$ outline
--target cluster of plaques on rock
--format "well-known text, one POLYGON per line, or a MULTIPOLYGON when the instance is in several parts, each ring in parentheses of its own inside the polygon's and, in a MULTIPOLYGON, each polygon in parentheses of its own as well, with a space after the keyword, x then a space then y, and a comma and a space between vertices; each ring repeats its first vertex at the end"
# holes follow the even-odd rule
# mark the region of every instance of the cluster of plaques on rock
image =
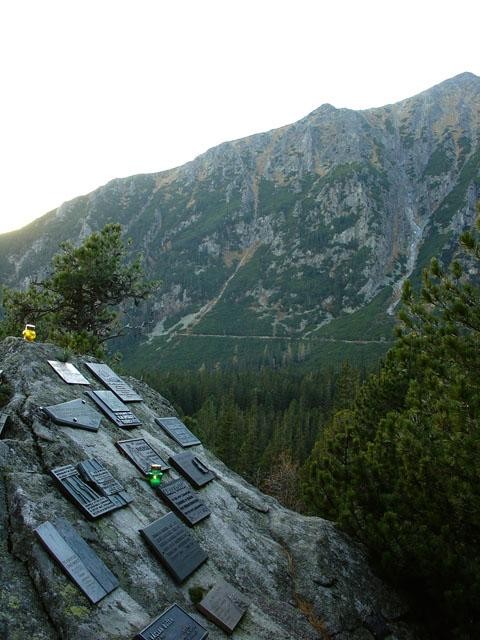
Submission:
POLYGON ((245 613, 250 603, 244 595, 226 581, 222 580, 215 585, 197 605, 198 610, 227 633, 231 635, 245 613))
POLYGON ((164 430, 168 435, 184 448, 201 444, 200 440, 176 417, 171 416, 167 417, 155 418, 155 420, 164 430))
POLYGON ((187 528, 172 511, 139 531, 155 554, 177 582, 182 583, 208 559, 207 555, 187 528))
POLYGON ((206 466, 197 456, 190 452, 183 452, 169 457, 169 461, 173 467, 187 479, 195 488, 200 489, 216 477, 215 473, 206 466))
POLYGON ((106 390, 93 390, 85 392, 97 405, 108 418, 117 426, 123 428, 130 429, 143 424, 124 403, 114 394, 110 391, 106 390))
POLYGON ((100 559, 91 548, 65 519, 59 517, 54 524, 48 521, 36 528, 35 532, 42 543, 63 569, 85 594, 90 601, 95 604, 112 591, 119 585, 119 581, 100 559))
POLYGON ((97 363, 87 362, 86 365, 95 376, 117 396, 122 402, 138 402, 142 401, 142 397, 136 392, 126 383, 107 365, 103 363, 97 363))
POLYGON ((160 485, 157 489, 158 492, 169 507, 187 524, 192 527, 210 515, 210 510, 200 499, 197 495, 185 481, 181 479, 175 479, 160 485))
POLYGON ((102 417, 99 413, 84 400, 78 399, 41 408, 51 419, 55 424, 77 428, 92 431, 98 431, 102 417))
POLYGON ((136 635, 134 640, 204 640, 208 635, 207 630, 177 604, 173 604, 151 623, 136 635))
POLYGON ((155 449, 143 438, 134 438, 136 439, 122 440, 115 442, 118 449, 145 475, 150 471, 152 464, 159 465, 161 472, 167 471, 170 467, 161 457, 155 449))
POLYGON ((57 374, 68 384, 74 384, 89 385, 90 383, 72 363, 53 360, 48 360, 48 362, 57 374))
POLYGON ((124 489, 121 484, 117 483, 118 490, 113 493, 109 493, 112 489, 112 479, 117 482, 98 460, 94 459, 82 463, 82 470, 86 476, 86 469, 95 469, 96 475, 95 486, 97 490, 83 479, 77 469, 71 464, 50 470, 50 474, 61 490, 80 510, 87 518, 93 520, 113 511, 126 506, 133 500, 124 489))

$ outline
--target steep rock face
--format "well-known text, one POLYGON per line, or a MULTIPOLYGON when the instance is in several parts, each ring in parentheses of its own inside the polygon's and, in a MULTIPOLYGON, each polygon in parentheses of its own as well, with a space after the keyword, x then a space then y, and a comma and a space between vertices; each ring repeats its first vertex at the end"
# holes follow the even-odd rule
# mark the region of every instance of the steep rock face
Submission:
MULTIPOLYGON (((333 524, 322 519, 305 517, 282 508, 275 500, 264 495, 229 470, 201 445, 194 450, 218 477, 201 490, 201 497, 211 511, 211 516, 190 530, 209 558, 182 586, 176 584, 143 542, 138 530, 170 511, 127 459, 120 455, 113 442, 124 438, 145 437, 165 459, 182 449, 167 437, 154 422, 154 417, 173 413, 167 401, 138 380, 126 380, 145 400, 131 407, 144 424, 128 433, 104 419, 98 433, 54 425, 39 408, 81 397, 84 387, 65 384, 49 366, 46 359, 59 359, 59 348, 45 344, 29 344, 12 337, 0 343, 0 361, 4 379, 12 386, 13 397, 1 411, 10 417, 0 439, 0 532, 0 627, 12 640, 28 637, 34 640, 127 640, 175 601, 208 629, 210 639, 224 638, 224 633, 198 613, 190 598, 190 589, 200 587, 207 590, 223 577, 252 601, 234 636, 240 640, 313 639, 365 640, 385 637, 387 626, 392 638, 411 639, 415 636, 401 620, 406 610, 400 599, 371 573, 362 550, 334 528, 333 524), (53 521, 60 516, 66 518, 120 580, 120 586, 94 606, 61 571, 35 537, 34 529, 47 520, 53 521), (131 505, 89 523, 59 491, 48 474, 49 469, 94 457, 99 458, 134 498, 131 505)), ((84 365, 85 358, 71 359, 96 389, 100 387, 84 365)), ((178 477, 173 470, 167 476, 178 477)))
POLYGON ((70 201, 20 232, 0 237, 0 272, 8 282, 20 284, 45 268, 60 239, 80 239, 110 221, 120 221, 133 241, 132 251, 144 253, 148 273, 164 282, 156 299, 142 312, 143 336, 165 340, 179 334, 228 335, 302 338, 320 335, 323 327, 336 318, 362 308, 378 294, 388 289, 380 311, 393 310, 404 278, 417 275, 433 255, 449 254, 460 232, 472 224, 480 188, 480 78, 466 72, 423 93, 393 105, 358 112, 324 105, 293 125, 217 146, 186 165, 163 173, 116 180, 86 196, 70 201))

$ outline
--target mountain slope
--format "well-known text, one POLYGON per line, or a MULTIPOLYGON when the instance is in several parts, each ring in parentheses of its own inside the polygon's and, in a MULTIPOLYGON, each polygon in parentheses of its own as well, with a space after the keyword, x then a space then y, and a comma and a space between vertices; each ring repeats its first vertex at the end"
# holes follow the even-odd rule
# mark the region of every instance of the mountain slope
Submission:
POLYGON ((296 123, 268 132, 217 146, 188 164, 170 171, 114 181, 84 197, 73 200, 23 230, 0 237, 0 271, 4 279, 17 284, 44 267, 61 238, 80 238, 110 221, 120 221, 133 241, 132 250, 144 253, 148 272, 163 280, 163 289, 141 318, 150 340, 142 349, 147 356, 157 347, 170 354, 174 344, 180 349, 196 335, 208 337, 214 351, 218 336, 259 336, 254 351, 258 352, 261 340, 298 341, 316 351, 322 338, 364 339, 389 339, 392 322, 391 317, 404 278, 415 277, 433 254, 450 254, 460 230, 471 225, 480 188, 480 79, 468 72, 394 105, 357 112, 324 105, 296 123), (363 319, 363 309, 379 296, 382 302, 375 315, 363 319), (338 317, 344 329, 337 330, 338 317))

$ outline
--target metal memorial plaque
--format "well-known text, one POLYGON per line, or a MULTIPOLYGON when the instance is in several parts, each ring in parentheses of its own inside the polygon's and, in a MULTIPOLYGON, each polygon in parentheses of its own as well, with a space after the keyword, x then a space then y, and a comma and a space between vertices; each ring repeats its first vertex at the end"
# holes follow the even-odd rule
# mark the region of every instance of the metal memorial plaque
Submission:
POLYGON ((200 440, 192 433, 188 429, 177 417, 163 417, 161 418, 155 418, 155 421, 165 430, 167 434, 183 447, 187 447, 201 444, 200 440))
POLYGON ((64 518, 60 518, 53 524, 47 521, 34 530, 42 543, 63 569, 85 594, 91 602, 95 604, 119 585, 119 581, 69 523, 64 518))
POLYGON ((141 631, 135 636, 134 640, 204 640, 208 635, 208 631, 191 616, 178 605, 174 604, 166 610, 147 627, 141 631))
POLYGON ((83 479, 91 485, 97 491, 104 496, 117 496, 129 504, 133 499, 125 490, 119 481, 115 479, 111 473, 97 459, 93 458, 82 462, 77 465, 78 470, 83 479))
POLYGON ((147 474, 153 464, 159 465, 162 472, 169 470, 170 467, 144 438, 117 441, 115 444, 124 455, 145 475, 147 474))
POLYGON ((231 585, 222 580, 213 587, 197 606, 198 610, 227 633, 231 635, 245 613, 250 603, 246 597, 231 585))
POLYGON ((192 453, 188 452, 184 452, 169 457, 169 461, 176 470, 180 473, 196 488, 201 488, 216 477, 215 473, 211 470, 196 456, 192 453))
POLYGON ((53 360, 48 360, 48 362, 55 371, 66 383, 71 384, 76 384, 89 385, 89 382, 72 363, 53 360))
POLYGON ((50 474, 57 483, 62 492, 78 507, 87 518, 92 520, 97 518, 119 508, 126 506, 128 503, 121 495, 117 494, 110 496, 103 496, 98 493, 85 482, 81 478, 76 468, 72 465, 67 465, 50 470, 50 474))
POLYGON ((198 497, 189 485, 182 479, 176 479, 160 485, 156 490, 171 509, 172 508, 183 521, 190 526, 193 526, 210 515, 210 510, 198 497))
POLYGON ((102 416, 94 408, 87 404, 85 400, 78 399, 63 403, 42 408, 45 413, 51 418, 54 423, 61 425, 93 431, 98 431, 101 421, 102 416))
POLYGON ((135 416, 125 404, 110 391, 99 390, 85 392, 97 405, 113 423, 120 427, 129 429, 142 424, 140 420, 135 416))
POLYGON ((184 524, 180 521, 174 513, 170 512, 139 531, 157 556, 178 583, 182 583, 207 560, 208 556, 200 546, 184 524))
POLYGON ((101 363, 91 363, 87 362, 86 365, 95 376, 124 402, 137 402, 142 401, 142 397, 138 394, 113 371, 108 365, 101 363))
POLYGON ((9 417, 7 413, 0 413, 0 438, 2 435, 2 433, 5 427, 9 417))

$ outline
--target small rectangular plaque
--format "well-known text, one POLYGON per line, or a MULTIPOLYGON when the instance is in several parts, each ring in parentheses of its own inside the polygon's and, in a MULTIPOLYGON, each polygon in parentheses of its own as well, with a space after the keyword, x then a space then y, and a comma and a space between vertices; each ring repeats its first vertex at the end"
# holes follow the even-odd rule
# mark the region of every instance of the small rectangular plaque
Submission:
POLYGON ((197 606, 198 610, 227 633, 231 635, 245 613, 250 603, 248 599, 239 591, 222 579, 208 593, 197 606))
POLYGON ((71 384, 78 384, 87 385, 91 384, 88 381, 72 363, 53 360, 48 360, 48 362, 55 371, 66 383, 71 384))
POLYGON ((0 413, 0 438, 2 435, 2 433, 6 425, 8 418, 9 417, 7 413, 0 413))
POLYGON ((78 507, 87 518, 92 520, 97 518, 119 508, 126 506, 128 503, 121 495, 103 496, 98 493, 85 482, 81 478, 76 468, 72 465, 67 465, 50 470, 50 474, 57 483, 62 492, 78 507))
POLYGON ((174 513, 170 512, 139 531, 157 556, 178 583, 182 583, 208 559, 207 555, 183 523, 177 517, 174 513))
POLYGON ((170 508, 172 508, 183 521, 190 526, 193 526, 210 515, 210 511, 206 505, 199 499, 197 495, 187 483, 182 479, 176 479, 160 485, 157 489, 158 492, 170 508))
POLYGON ((119 585, 117 579, 89 546, 65 519, 59 518, 54 524, 46 522, 35 529, 35 532, 43 544, 64 570, 86 595, 91 602, 95 604, 119 585))
POLYGON ((85 392, 97 405, 113 423, 120 427, 129 429, 142 424, 141 422, 119 398, 110 391, 102 390, 94 390, 85 392))
POLYGON ((196 488, 201 488, 216 477, 215 473, 211 470, 196 456, 190 452, 183 452, 169 457, 169 461, 176 470, 180 473, 196 488))
POLYGON ((200 440, 192 433, 188 429, 177 417, 163 417, 161 418, 155 418, 155 421, 165 430, 167 434, 183 447, 188 447, 201 444, 200 440))
POLYGON ((77 468, 84 480, 90 484, 97 491, 104 496, 117 496, 122 499, 128 504, 133 500, 118 480, 116 480, 113 476, 104 466, 101 462, 94 458, 78 463, 77 468))
POLYGON ((87 362, 86 365, 95 376, 106 386, 112 391, 124 402, 137 402, 142 401, 142 397, 138 394, 126 383, 107 365, 103 363, 97 363, 87 362))
POLYGON ((204 640, 208 635, 207 630, 202 626, 191 616, 178 605, 174 604, 166 610, 147 627, 141 631, 135 636, 134 640, 204 640))
POLYGON ((146 475, 150 469, 152 464, 160 465, 161 471, 167 471, 170 467, 144 438, 117 441, 115 444, 144 475, 146 475))
POLYGON ((93 431, 97 432, 101 422, 102 416, 84 400, 77 399, 74 400, 42 408, 45 413, 51 418, 54 423, 61 425, 93 431))

